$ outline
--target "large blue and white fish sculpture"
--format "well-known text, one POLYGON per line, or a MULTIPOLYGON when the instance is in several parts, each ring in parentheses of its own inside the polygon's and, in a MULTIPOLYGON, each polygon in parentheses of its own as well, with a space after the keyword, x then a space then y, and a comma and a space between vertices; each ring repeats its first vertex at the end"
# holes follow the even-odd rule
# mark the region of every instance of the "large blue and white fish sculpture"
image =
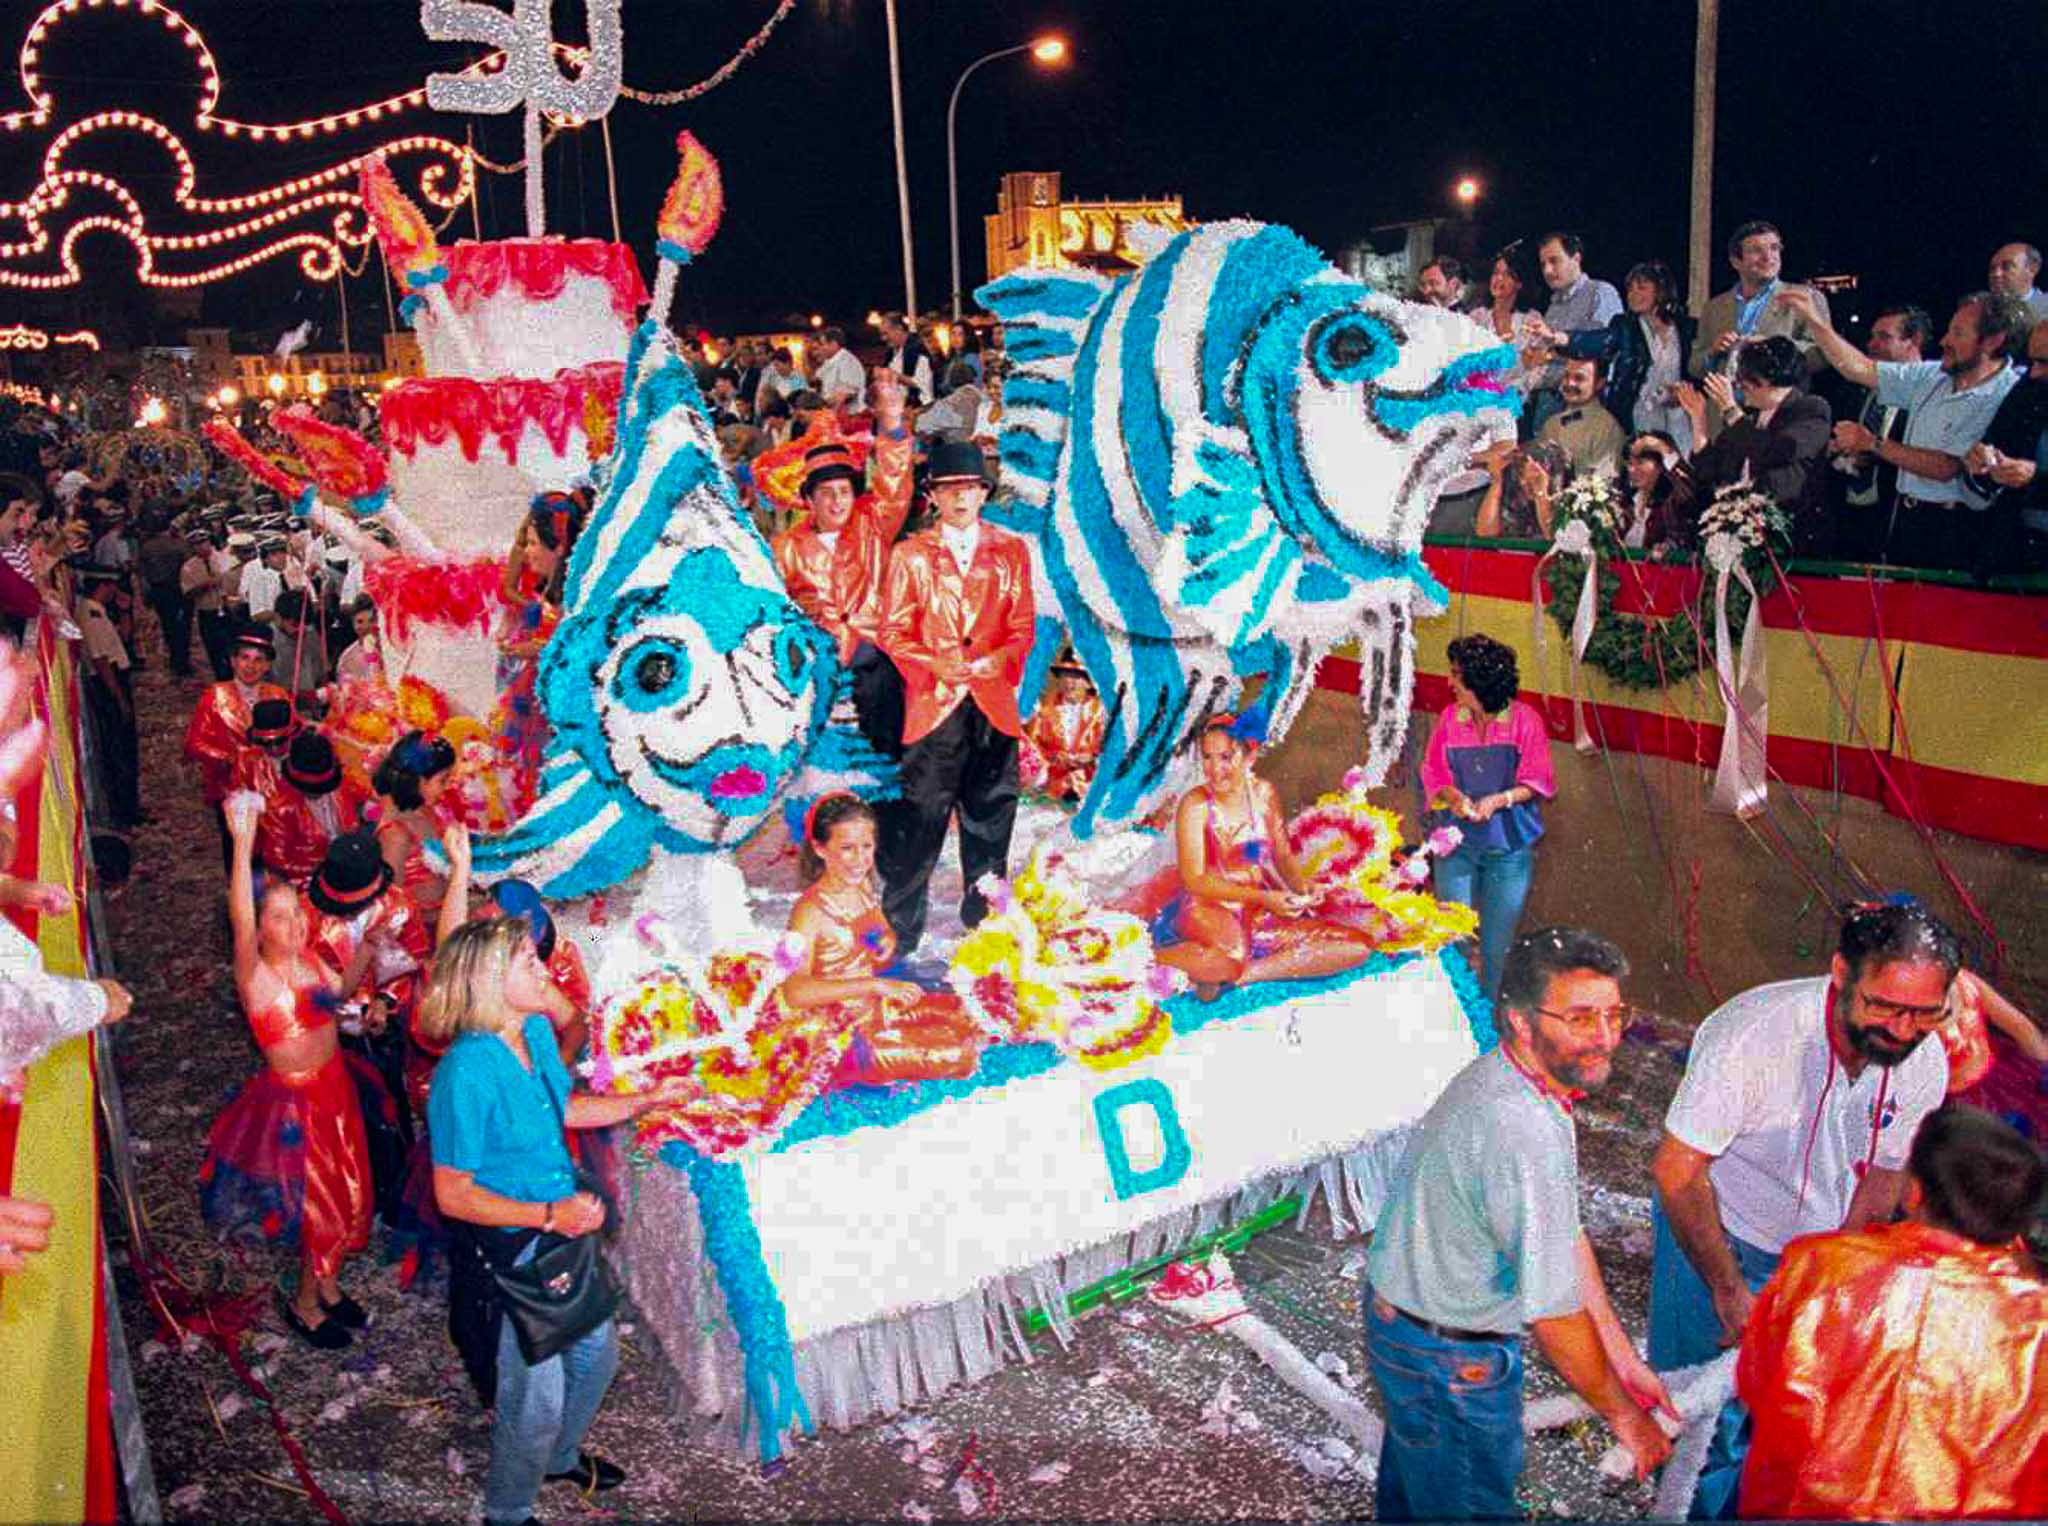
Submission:
POLYGON ((736 845, 762 823, 802 768, 826 722, 837 668, 830 639, 789 600, 765 542, 733 491, 694 377, 664 327, 642 324, 629 357, 615 452, 604 468, 601 495, 570 559, 564 617, 540 658, 536 690, 554 732, 534 806, 506 834, 477 843, 473 856, 479 878, 518 874, 555 899, 577 896, 615 884, 646 864, 655 848, 698 854, 736 845))
POLYGON ((980 289, 977 299, 1003 322, 1009 359, 1000 447, 1011 525, 1031 532, 1072 643, 1109 710, 1109 731, 1094 784, 1074 824, 1079 836, 1141 816, 1158 801, 1170 765, 1210 715, 1234 706, 1245 678, 1263 674, 1269 737, 1278 740, 1308 697, 1320 658, 1347 639, 1360 645, 1369 773, 1379 778, 1402 747, 1411 695, 1414 616, 1441 611, 1447 596, 1420 561, 1421 539, 1440 489, 1485 438, 1511 432, 1519 400, 1508 384, 1517 356, 1481 327, 1451 312, 1394 301, 1351 281, 1287 228, 1233 220, 1172 237, 1139 272, 1114 280, 1082 272, 1021 270, 980 289))

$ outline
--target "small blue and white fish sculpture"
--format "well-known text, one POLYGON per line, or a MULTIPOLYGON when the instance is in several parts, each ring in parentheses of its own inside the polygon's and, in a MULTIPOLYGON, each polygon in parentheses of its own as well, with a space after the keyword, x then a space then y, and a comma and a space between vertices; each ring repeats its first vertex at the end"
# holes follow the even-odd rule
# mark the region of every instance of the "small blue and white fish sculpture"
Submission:
POLYGON ((1421 539, 1440 489, 1485 438, 1511 431, 1519 400, 1508 384, 1517 356, 1465 317, 1380 296, 1344 275, 1284 227, 1236 221, 1204 225, 1170 239, 1141 270, 1115 281, 1083 272, 1020 270, 980 289, 977 299, 1003 322, 1010 363, 1000 441, 1008 523, 1035 538, 1045 580, 1110 717, 1104 752, 1074 828, 1082 836, 1144 815, 1166 787, 1168 768, 1210 715, 1235 706, 1244 679, 1261 674, 1269 737, 1281 737, 1311 690, 1321 657, 1348 639, 1360 645, 1369 775, 1381 778, 1405 737, 1413 668, 1413 617, 1442 610, 1446 595, 1420 561, 1421 539))
POLYGON ((536 690, 554 732, 534 806, 506 834, 477 843, 473 856, 479 878, 519 875, 551 898, 575 897, 615 884, 646 864, 655 846, 683 854, 734 847, 763 822, 798 774, 826 724, 837 668, 831 640, 788 599, 762 536, 733 491, 694 377, 664 328, 646 322, 633 342, 614 453, 603 470, 601 495, 572 555, 565 586, 565 616, 540 658, 536 690))

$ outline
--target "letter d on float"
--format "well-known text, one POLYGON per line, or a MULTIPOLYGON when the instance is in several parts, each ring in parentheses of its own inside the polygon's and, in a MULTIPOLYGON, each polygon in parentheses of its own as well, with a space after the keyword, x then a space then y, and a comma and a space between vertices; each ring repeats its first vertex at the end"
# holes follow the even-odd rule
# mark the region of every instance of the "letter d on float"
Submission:
POLYGON ((1171 1093, 1161 1081, 1149 1077, 1106 1089, 1093 1099, 1094 1113, 1114 1191, 1120 1201, 1173 1186, 1186 1175, 1192 1160, 1192 1149, 1179 1121, 1171 1093), (1126 1135, 1125 1114, 1139 1107, 1150 1111, 1151 1125, 1139 1124, 1144 1133, 1139 1153, 1148 1163, 1142 1168, 1133 1165, 1132 1140, 1126 1135))

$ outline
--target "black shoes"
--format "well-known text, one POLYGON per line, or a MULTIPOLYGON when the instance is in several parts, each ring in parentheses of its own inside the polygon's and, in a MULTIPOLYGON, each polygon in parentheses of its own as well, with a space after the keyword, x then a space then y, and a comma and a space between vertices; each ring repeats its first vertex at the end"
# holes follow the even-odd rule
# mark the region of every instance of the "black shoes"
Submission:
POLYGON ((338 1324, 346 1330, 355 1331, 364 1329, 370 1324, 370 1316, 353 1298, 344 1293, 338 1300, 329 1303, 324 1297, 320 1299, 321 1307, 330 1322, 338 1324))
POLYGON ((289 1328, 302 1339, 317 1349, 331 1351, 347 1349, 353 1342, 353 1337, 337 1316, 329 1315, 316 1324, 309 1325, 299 1315, 290 1300, 280 1293, 277 1300, 279 1312, 289 1328))
POLYGON ((570 1470, 544 1475, 544 1483, 565 1482, 573 1483, 586 1494, 607 1491, 622 1484, 626 1476, 624 1470, 607 1460, 587 1452, 581 1452, 576 1466, 570 1470))

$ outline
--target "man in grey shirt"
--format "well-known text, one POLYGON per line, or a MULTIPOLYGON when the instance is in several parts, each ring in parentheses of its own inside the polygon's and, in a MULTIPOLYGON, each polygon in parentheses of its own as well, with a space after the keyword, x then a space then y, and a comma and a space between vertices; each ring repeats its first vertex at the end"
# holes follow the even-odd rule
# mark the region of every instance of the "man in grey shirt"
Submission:
POLYGON ((1527 1325, 1555 1369, 1610 1424, 1645 1477, 1668 1457, 1671 1445, 1648 1411, 1671 1408, 1671 1399, 1618 1322, 1578 1215, 1573 1102, 1606 1081, 1625 1020, 1619 984, 1628 964, 1615 946, 1590 932, 1557 926, 1518 939, 1505 960, 1501 988, 1502 1043, 1455 1076, 1420 1124, 1373 1234, 1364 1344, 1389 1422, 1378 1462, 1378 1520, 1501 1519, 1518 1516, 1514 1495, 1523 1460, 1521 1330, 1527 1325))

